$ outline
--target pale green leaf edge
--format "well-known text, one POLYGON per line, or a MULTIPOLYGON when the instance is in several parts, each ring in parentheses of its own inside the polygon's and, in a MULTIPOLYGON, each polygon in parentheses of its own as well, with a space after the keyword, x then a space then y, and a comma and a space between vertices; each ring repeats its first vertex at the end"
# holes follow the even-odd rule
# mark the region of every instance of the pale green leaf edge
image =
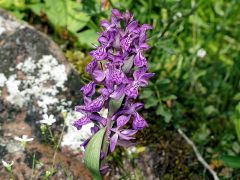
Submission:
POLYGON ((102 177, 99 170, 100 168, 100 153, 103 139, 105 132, 106 129, 104 128, 100 130, 92 137, 92 138, 88 144, 86 148, 85 154, 84 157, 84 162, 86 166, 91 173, 93 177, 94 180, 101 180, 102 178, 102 177))

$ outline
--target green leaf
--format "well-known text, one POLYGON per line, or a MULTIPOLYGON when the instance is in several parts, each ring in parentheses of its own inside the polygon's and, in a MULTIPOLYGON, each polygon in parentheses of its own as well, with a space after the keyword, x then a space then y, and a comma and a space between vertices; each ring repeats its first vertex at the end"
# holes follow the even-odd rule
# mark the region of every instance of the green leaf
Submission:
POLYGON ((84 162, 87 168, 88 168, 92 175, 94 180, 97 180, 102 179, 99 169, 100 169, 100 153, 103 139, 105 132, 106 129, 104 128, 100 130, 99 130, 92 138, 88 144, 86 148, 86 150, 84 156, 84 162))
POLYGON ((32 12, 39 16, 41 15, 41 12, 44 12, 45 4, 41 3, 36 3, 38 4, 33 4, 26 6, 32 10, 30 11, 34 11, 32 12))
POLYGON ((240 93, 236 93, 233 98, 233 100, 240 100, 240 93))
POLYGON ((161 100, 163 101, 172 100, 176 100, 177 98, 177 96, 173 95, 167 95, 169 96, 162 97, 161 100))
POLYGON ((13 1, 14 0, 1 0, 0 3, 0 7, 8 9, 8 8, 12 7, 13 1))
POLYGON ((233 168, 240 168, 240 156, 225 156, 221 157, 221 159, 223 162, 225 166, 233 168))
POLYGON ((77 33, 78 30, 80 30, 86 25, 90 18, 86 13, 77 11, 78 8, 79 10, 82 6, 81 4, 74 1, 60 0, 56 3, 56 0, 45 0, 46 7, 45 10, 46 15, 47 13, 48 20, 52 23, 55 28, 56 29, 60 27, 60 28, 67 27, 68 30, 73 33, 77 33))
POLYGON ((119 100, 113 99, 110 100, 109 105, 109 116, 111 116, 121 107, 123 99, 124 99, 125 95, 123 95, 119 100))
POLYGON ((151 107, 157 106, 158 102, 158 100, 156 98, 150 97, 147 99, 146 98, 145 108, 147 109, 151 107))
POLYGON ((158 85, 165 85, 170 83, 171 81, 168 79, 163 79, 161 78, 157 80, 156 83, 158 85))
MULTIPOLYGON (((83 12, 78 10, 78 9, 82 9, 82 4, 74 1, 67 1, 67 27, 70 32, 75 33, 80 30, 86 25, 90 18, 87 14, 83 12)), ((90 37, 87 37, 92 39, 97 37, 93 35, 95 34, 90 34, 94 36, 93 37, 89 36, 90 37)), ((96 35, 96 32, 95 33, 96 35)))
POLYGON ((67 11, 66 4, 65 0, 59 0, 56 4, 56 1, 54 0, 45 0, 46 7, 45 12, 47 16, 49 21, 55 26, 55 28, 60 26, 62 27, 66 26, 67 18, 67 11))
POLYGON ((157 109, 156 114, 159 115, 163 116, 166 123, 169 123, 172 117, 172 115, 170 111, 164 107, 162 106, 164 105, 159 105, 157 109))
POLYGON ((82 32, 78 33, 77 32, 77 36, 79 44, 83 46, 84 45, 89 46, 87 47, 92 47, 92 44, 96 44, 98 43, 97 40, 98 36, 96 32, 97 31, 95 31, 91 29, 90 30, 86 30, 82 32))
POLYGON ((140 97, 143 99, 147 99, 148 98, 153 97, 153 91, 150 89, 146 89, 144 90, 143 90, 140 97))

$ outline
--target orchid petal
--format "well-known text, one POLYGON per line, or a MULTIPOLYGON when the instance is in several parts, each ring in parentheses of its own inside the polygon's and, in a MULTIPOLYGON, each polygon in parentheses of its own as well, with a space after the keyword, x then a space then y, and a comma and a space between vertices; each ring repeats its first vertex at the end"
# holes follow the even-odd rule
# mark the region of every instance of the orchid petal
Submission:
POLYGON ((118 138, 119 135, 116 133, 110 138, 110 151, 113 152, 116 146, 118 138))
POLYGON ((82 126, 87 124, 91 122, 90 118, 88 116, 84 116, 84 117, 79 119, 75 121, 73 125, 79 130, 83 127, 82 126))
POLYGON ((123 126, 129 121, 130 117, 130 115, 126 116, 124 115, 122 115, 118 117, 117 120, 117 127, 119 128, 123 126))
POLYGON ((147 122, 142 118, 144 117, 142 117, 137 113, 135 113, 135 116, 133 120, 133 124, 131 125, 133 125, 133 129, 137 130, 141 130, 148 126, 147 122))

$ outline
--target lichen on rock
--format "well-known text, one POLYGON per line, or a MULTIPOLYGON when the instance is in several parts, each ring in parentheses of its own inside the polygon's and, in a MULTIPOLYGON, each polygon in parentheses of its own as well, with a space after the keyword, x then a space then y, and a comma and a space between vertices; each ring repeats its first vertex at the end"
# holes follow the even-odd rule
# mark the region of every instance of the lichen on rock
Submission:
MULTIPOLYGON (((88 179, 88 172, 81 163, 81 154, 79 150, 77 154, 71 149, 80 149, 81 136, 89 135, 90 129, 86 129, 86 132, 78 132, 78 134, 71 129, 74 116, 73 108, 81 99, 81 95, 79 91, 81 85, 80 81, 80 77, 71 67, 66 60, 63 54, 56 44, 45 35, 37 31, 32 27, 24 23, 17 21, 4 11, 0 9, 0 100, 0 157, 8 162, 14 161, 13 169, 13 173, 16 179, 29 179, 31 175, 31 167, 29 167, 29 155, 40 154, 39 159, 44 165, 40 168, 34 170, 36 178, 43 178, 45 172, 51 168, 54 149, 51 144, 42 137, 39 120, 43 119, 44 114, 48 115, 52 114, 57 121, 50 127, 56 139, 60 138, 60 133, 63 129, 66 134, 60 150, 55 165, 59 172, 53 176, 57 179, 65 179, 64 173, 64 168, 67 168, 72 177, 84 178, 88 179), (14 138, 15 136, 22 137, 22 135, 27 135, 35 138, 24 150, 21 146, 14 138), (62 111, 67 112, 66 127, 64 130, 63 121, 62 111), (79 137, 74 140, 69 138, 74 136, 79 137)), ((0 165, 0 179, 9 177, 4 168, 0 165)))

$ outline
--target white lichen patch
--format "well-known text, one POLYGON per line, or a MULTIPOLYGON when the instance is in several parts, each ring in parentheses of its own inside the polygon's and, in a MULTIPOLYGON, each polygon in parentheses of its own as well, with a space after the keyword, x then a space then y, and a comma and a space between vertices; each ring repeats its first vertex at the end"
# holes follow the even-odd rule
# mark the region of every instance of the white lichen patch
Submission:
POLYGON ((21 24, 16 21, 11 21, 13 20, 6 19, 2 17, 0 17, 0 35, 4 33, 5 32, 9 32, 16 31, 18 29, 24 28, 25 26, 21 24))
POLYGON ((64 90, 64 84, 67 79, 67 74, 65 70, 65 66, 63 64, 59 64, 57 60, 51 55, 44 55, 40 60, 36 61, 29 57, 23 62, 19 63, 16 67, 16 69, 23 72, 24 76, 24 80, 19 80, 16 74, 11 75, 7 80, 6 84, 9 95, 7 99, 11 104, 19 106, 21 108, 36 99, 38 105, 40 108, 40 112, 47 113, 49 108, 53 106, 57 106, 60 102, 56 96, 59 92, 64 90))
POLYGON ((5 75, 2 73, 0 73, 0 87, 3 87, 4 86, 7 79, 5 75))
POLYGON ((74 121, 75 121, 80 118, 83 117, 83 114, 73 111, 71 111, 67 113, 67 116, 65 120, 66 125, 68 128, 66 133, 64 134, 63 139, 61 143, 61 146, 67 146, 73 150, 82 150, 84 149, 80 147, 81 144, 92 135, 91 132, 91 126, 92 128, 94 124, 92 123, 86 124, 88 125, 83 126, 81 130, 77 130, 73 125, 74 121))
MULTIPOLYGON (((67 146, 71 148, 73 150, 77 150, 81 149, 83 152, 84 150, 80 145, 86 140, 90 137, 92 136, 91 129, 94 125, 93 123, 88 123, 90 124, 85 125, 79 130, 75 129, 77 128, 73 126, 74 121, 83 117, 84 116, 82 113, 69 110, 69 111, 67 114, 66 120, 66 124, 68 128, 66 133, 64 134, 61 146, 67 146)), ((104 108, 98 113, 103 117, 106 118, 108 113, 108 110, 104 108)))

